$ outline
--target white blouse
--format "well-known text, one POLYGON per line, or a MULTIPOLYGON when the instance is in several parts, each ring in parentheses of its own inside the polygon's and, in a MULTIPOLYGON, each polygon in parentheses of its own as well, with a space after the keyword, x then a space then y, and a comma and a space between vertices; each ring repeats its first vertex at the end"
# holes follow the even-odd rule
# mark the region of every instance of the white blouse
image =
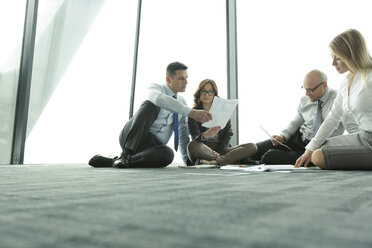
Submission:
POLYGON ((340 121, 347 116, 354 116, 354 123, 358 125, 358 129, 365 131, 372 132, 372 72, 367 72, 365 83, 360 73, 356 73, 350 89, 350 96, 348 93, 348 80, 346 77, 342 82, 332 108, 330 112, 322 124, 316 135, 306 147, 307 150, 313 151, 321 147, 321 146, 331 134, 338 126, 340 121))

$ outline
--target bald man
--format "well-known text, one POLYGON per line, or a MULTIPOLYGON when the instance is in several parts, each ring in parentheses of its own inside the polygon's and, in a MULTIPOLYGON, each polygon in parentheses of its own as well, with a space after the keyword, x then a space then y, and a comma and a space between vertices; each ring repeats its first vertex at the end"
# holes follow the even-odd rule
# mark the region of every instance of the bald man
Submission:
MULTIPOLYGON (((295 164, 297 158, 301 156, 305 150, 305 147, 314 136, 321 123, 330 111, 337 94, 336 91, 328 87, 327 82, 327 76, 322 72, 318 70, 312 70, 305 76, 302 88, 305 90, 306 96, 302 97, 294 119, 290 122, 286 129, 284 129, 280 135, 273 135, 274 138, 292 149, 290 150, 272 139, 257 143, 258 152, 250 159, 257 161, 260 164, 295 164)), ((333 137, 344 133, 344 127, 341 122, 339 126, 332 135, 333 137)))

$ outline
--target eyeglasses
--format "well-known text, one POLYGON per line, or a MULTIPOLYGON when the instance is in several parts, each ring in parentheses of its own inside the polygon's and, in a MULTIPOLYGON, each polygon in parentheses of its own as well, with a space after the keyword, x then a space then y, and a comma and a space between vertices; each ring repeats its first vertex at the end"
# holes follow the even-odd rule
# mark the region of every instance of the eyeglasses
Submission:
POLYGON ((307 91, 305 92, 312 93, 319 87, 326 82, 323 82, 319 84, 315 87, 311 89, 307 89, 303 86, 302 85, 301 89, 305 89, 307 91))
POLYGON ((204 95, 207 94, 210 96, 213 96, 215 93, 215 91, 212 91, 200 90, 200 94, 204 95))

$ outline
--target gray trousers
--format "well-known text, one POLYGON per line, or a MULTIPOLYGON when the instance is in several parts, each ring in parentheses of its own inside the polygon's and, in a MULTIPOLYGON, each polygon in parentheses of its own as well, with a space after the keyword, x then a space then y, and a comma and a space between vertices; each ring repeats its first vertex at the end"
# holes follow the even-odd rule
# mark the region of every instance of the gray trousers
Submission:
POLYGON ((244 144, 228 148, 225 154, 220 154, 219 158, 213 154, 212 149, 215 150, 217 143, 207 143, 205 144, 201 142, 193 140, 188 144, 187 149, 188 156, 191 162, 194 163, 196 159, 202 159, 210 161, 215 159, 218 165, 222 165, 233 164, 239 161, 247 158, 251 156, 256 153, 257 149, 256 144, 250 143, 244 144))
POLYGON ((325 168, 328 169, 351 170, 372 170, 372 133, 370 132, 361 131, 358 133, 338 136, 327 139, 321 148, 325 161, 325 168))

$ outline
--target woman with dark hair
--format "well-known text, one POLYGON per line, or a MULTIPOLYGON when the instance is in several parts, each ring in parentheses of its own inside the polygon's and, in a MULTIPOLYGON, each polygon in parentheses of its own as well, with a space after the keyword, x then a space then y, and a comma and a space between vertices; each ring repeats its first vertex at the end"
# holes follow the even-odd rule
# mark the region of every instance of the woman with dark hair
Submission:
MULTIPOLYGON (((189 117, 188 122, 189 131, 192 137, 192 141, 188 144, 187 149, 188 157, 192 164, 205 164, 224 165, 237 163, 244 159, 247 159, 257 151, 256 145, 252 143, 243 144, 234 147, 230 147, 230 141, 232 134, 231 123, 230 119, 222 130, 220 126, 210 128, 206 128, 200 123, 190 118, 189 117)), ((194 95, 194 109, 201 110, 210 110, 214 97, 218 97, 218 89, 216 84, 213 80, 205 79, 200 84, 194 95)))

